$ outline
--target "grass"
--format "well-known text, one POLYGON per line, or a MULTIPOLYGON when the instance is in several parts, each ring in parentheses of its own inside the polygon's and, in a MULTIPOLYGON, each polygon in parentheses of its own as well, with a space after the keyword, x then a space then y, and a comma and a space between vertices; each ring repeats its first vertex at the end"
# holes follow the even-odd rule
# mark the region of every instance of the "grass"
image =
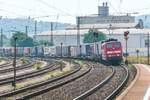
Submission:
POLYGON ((24 58, 19 59, 21 60, 22 64, 27 64, 28 62, 29 61, 25 58, 24 58))
POLYGON ((66 65, 63 69, 62 71, 58 69, 50 72, 42 77, 41 78, 31 79, 26 80, 25 82, 17 83, 16 86, 17 89, 27 86, 33 84, 47 80, 50 78, 55 77, 61 76, 67 74, 71 71, 72 71, 73 64, 70 65, 69 63, 66 63, 66 65))
MULTIPOLYGON (((133 63, 137 63, 148 64, 148 60, 146 59, 149 59, 145 56, 138 56, 140 57, 134 56, 128 56, 127 58, 129 62, 133 63)), ((125 58, 124 59, 125 61, 125 58)))
POLYGON ((87 64, 85 63, 83 62, 85 61, 79 60, 75 60, 75 62, 79 63, 82 69, 83 69, 87 68, 87 64))
POLYGON ((37 62, 32 66, 37 70, 38 70, 42 68, 43 66, 42 67, 43 63, 39 61, 35 61, 37 62))

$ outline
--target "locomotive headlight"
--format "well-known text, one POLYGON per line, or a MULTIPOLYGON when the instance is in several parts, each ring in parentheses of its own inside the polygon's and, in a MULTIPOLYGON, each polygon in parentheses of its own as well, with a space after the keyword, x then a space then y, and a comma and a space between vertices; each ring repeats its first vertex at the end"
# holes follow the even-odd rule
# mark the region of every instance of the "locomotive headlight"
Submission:
POLYGON ((117 56, 120 56, 120 54, 117 54, 117 56))
POLYGON ((108 55, 108 57, 112 57, 112 55, 108 55))

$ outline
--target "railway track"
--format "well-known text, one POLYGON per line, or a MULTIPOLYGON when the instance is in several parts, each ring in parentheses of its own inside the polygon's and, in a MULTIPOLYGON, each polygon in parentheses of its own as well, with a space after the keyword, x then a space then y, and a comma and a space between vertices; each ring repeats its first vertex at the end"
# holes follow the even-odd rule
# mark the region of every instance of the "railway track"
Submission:
MULTIPOLYGON (((109 74, 102 80, 97 84, 91 88, 87 91, 84 90, 84 88, 82 89, 85 91, 81 93, 83 94, 71 96, 75 98, 72 100, 84 100, 82 99, 89 100, 108 100, 112 100, 122 89, 128 80, 129 75, 128 70, 125 66, 122 65, 117 67, 112 66, 108 68, 111 69, 112 72, 109 74)), ((81 70, 82 68, 77 64, 74 70, 69 73, 65 74, 65 75, 52 78, 51 78, 46 81, 28 86, 23 88, 17 89, 17 90, 1 94, 0 97, 0 98, 4 97, 9 97, 16 96, 16 98, 17 100, 24 99, 24 100, 29 99, 42 94, 51 90, 58 89, 63 86, 73 82, 77 79, 83 78, 83 76, 87 75, 87 73, 91 72, 93 69, 93 65, 88 63, 88 67, 89 66, 86 70, 81 70)), ((57 98, 52 98, 55 99, 59 99, 57 98)), ((34 100, 38 100, 37 98, 34 100)), ((70 87, 68 86, 67 86, 65 87, 70 87)), ((89 87, 88 85, 87 87, 89 87)))
POLYGON ((115 97, 122 89, 126 84, 128 80, 129 76, 129 74, 128 69, 124 66, 122 65, 118 67, 112 67, 113 69, 113 73, 110 75, 105 79, 97 85, 79 96, 73 99, 74 100, 84 100, 82 99, 89 100, 93 99, 96 100, 111 100, 115 98, 115 97))
MULTIPOLYGON (((57 69, 61 67, 57 66, 57 63, 53 64, 55 63, 48 63, 49 64, 44 67, 44 68, 37 70, 36 70, 32 72, 26 73, 19 75, 16 76, 16 80, 17 82, 22 80, 25 79, 35 77, 40 75, 45 74, 49 72, 57 69), (58 67, 53 67, 56 66, 58 67)), ((9 77, 8 77, 4 79, 0 79, 0 85, 11 83, 13 82, 13 76, 9 77)))
MULTIPOLYGON (((14 67, 13 69, 12 63, 8 63, 10 64, 7 64, 3 66, 0 67, 0 74, 1 74, 13 71, 14 67)), ((26 64, 20 65, 20 64, 16 66, 16 70, 19 70, 31 67, 35 62, 34 61, 30 61, 26 64)))
MULTIPOLYGON (((1 68, 5 68, 11 66, 12 66, 13 62, 12 63, 13 59, 12 58, 10 59, 3 58, 4 62, 5 61, 7 62, 1 65, 0 66, 0 70, 1 68)), ((27 61, 27 63, 30 63, 32 61, 27 61)), ((21 62, 20 60, 19 63, 21 62)), ((17 63, 18 63, 18 62, 17 61, 17 63)))
POLYGON ((83 93, 99 83, 100 81, 104 79, 109 75, 111 74, 109 73, 113 73, 112 72, 111 68, 101 65, 103 64, 94 63, 89 61, 87 62, 86 60, 85 64, 90 64, 91 67, 92 65, 92 70, 91 68, 90 72, 83 76, 79 78, 78 79, 71 82, 55 89, 53 90, 51 90, 43 94, 41 94, 38 96, 32 98, 31 100, 50 100, 48 99, 53 100, 74 100, 72 99, 79 95, 83 93), (51 95, 50 97, 48 96, 51 95))
POLYGON ((9 59, 4 59, 4 61, 7 61, 5 63, 0 65, 0 68, 7 67, 5 66, 10 66, 12 64, 11 61, 7 60, 9 59))
MULTIPOLYGON (((18 73, 17 77, 18 76, 21 76, 31 74, 31 73, 36 74, 34 73, 39 72, 34 69, 36 68, 33 68, 33 65, 37 62, 33 60, 30 61, 27 62, 29 63, 21 65, 17 67, 16 68, 16 69, 18 73), (24 74, 24 73, 28 73, 29 74, 24 74)), ((0 77, 0 81, 4 81, 4 80, 12 78, 13 70, 14 70, 12 66, 10 67, 12 68, 3 69, 5 70, 0 70, 0 74, 2 74, 0 77)), ((47 65, 47 66, 39 70, 39 71, 43 71, 44 70, 50 65, 47 65)), ((51 61, 48 61, 49 64, 50 64, 51 61)), ((2 83, 4 82, 0 82, 0 84, 2 83)))
POLYGON ((69 82, 71 82, 76 79, 82 76, 87 73, 91 70, 91 67, 89 67, 89 69, 85 71, 84 69, 84 71, 80 71, 81 68, 78 64, 78 66, 76 65, 72 71, 64 75, 50 79, 44 82, 39 83, 31 86, 27 87, 14 91, 11 92, 6 94, 0 95, 0 97, 5 97, 14 95, 18 94, 16 95, 20 95, 20 93, 26 91, 25 94, 24 94, 20 97, 17 99, 23 99, 30 98, 34 96, 40 94, 38 93, 44 92, 50 89, 53 89, 68 83, 69 82), (35 90, 32 90, 33 89, 35 90))

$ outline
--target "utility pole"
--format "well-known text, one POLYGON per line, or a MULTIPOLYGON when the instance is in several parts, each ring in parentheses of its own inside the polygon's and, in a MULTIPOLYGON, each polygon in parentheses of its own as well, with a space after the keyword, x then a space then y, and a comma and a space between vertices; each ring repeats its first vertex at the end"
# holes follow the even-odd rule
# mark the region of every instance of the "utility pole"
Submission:
POLYGON ((27 37, 28 35, 28 26, 25 26, 25 31, 27 37))
POLYGON ((148 62, 148 66, 149 64, 149 41, 150 43, 149 38, 149 32, 147 38, 148 39, 147 50, 148 56, 147 60, 148 62))
POLYGON ((36 42, 37 29, 37 21, 35 21, 35 33, 34 31, 35 37, 34 38, 36 42))
POLYGON ((63 43, 61 41, 61 58, 63 54, 62 55, 63 50, 62 52, 62 47, 63 43))
POLYGON ((82 55, 82 51, 81 50, 82 46, 80 44, 80 58, 82 55))
POLYGON ((50 41, 52 45, 53 43, 53 22, 51 22, 51 40, 50 41))
POLYGON ((1 27, 1 41, 0 46, 3 47, 3 29, 1 27))
POLYGON ((77 17, 77 46, 80 47, 80 17, 77 17))
MULTIPOLYGON (((62 49, 63 43, 61 41, 60 45, 61 43, 61 59, 63 56, 63 49, 62 51, 63 47, 62 49)), ((62 64, 61 62, 60 68, 61 72, 63 69, 62 68, 62 64)))
POLYGON ((16 45, 17 37, 14 37, 14 59, 13 63, 14 73, 14 80, 12 84, 13 88, 14 86, 14 92, 16 88, 16 45))

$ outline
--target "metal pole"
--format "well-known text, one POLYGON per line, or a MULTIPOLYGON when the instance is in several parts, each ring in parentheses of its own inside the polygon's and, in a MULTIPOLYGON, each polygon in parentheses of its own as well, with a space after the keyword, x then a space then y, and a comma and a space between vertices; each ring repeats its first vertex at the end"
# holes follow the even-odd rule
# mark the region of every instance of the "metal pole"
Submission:
POLYGON ((1 27, 1 47, 3 47, 3 29, 1 27))
POLYGON ((27 37, 28 35, 28 26, 25 26, 25 31, 27 37))
POLYGON ((82 46, 80 44, 80 58, 82 56, 81 52, 81 48, 82 46))
POLYGON ((148 60, 147 58, 148 62, 148 66, 149 64, 149 32, 148 34, 148 47, 147 45, 148 53, 148 60))
POLYGON ((95 46, 95 54, 97 58, 99 56, 99 52, 98 43, 97 44, 98 40, 98 33, 96 32, 92 33, 94 34, 94 38, 95 46))
POLYGON ((99 58, 99 44, 97 42, 97 55, 99 58))
POLYGON ((61 41, 61 58, 62 56, 62 47, 63 43, 61 41))
POLYGON ((77 17, 77 45, 79 48, 80 44, 80 17, 77 17))
POLYGON ((139 51, 137 54, 137 60, 139 64, 139 51))
POLYGON ((51 40, 50 41, 52 45, 53 43, 53 22, 51 22, 51 40))
POLYGON ((36 42, 37 29, 37 21, 35 21, 35 33, 34 31, 35 37, 34 38, 36 42))
MULTIPOLYGON (((125 64, 128 65, 128 59, 127 58, 128 55, 127 54, 129 52, 127 51, 127 39, 126 39, 126 60, 125 60, 125 64)), ((127 38, 127 37, 126 37, 127 38)))
MULTIPOLYGON (((63 43, 61 41, 61 58, 62 56, 62 47, 63 43)), ((61 61, 60 69, 62 72, 62 63, 61 61)))
POLYGON ((16 43, 17 37, 14 38, 14 44, 15 42, 14 47, 14 59, 13 63, 14 71, 14 80, 12 85, 14 86, 14 92, 16 88, 16 43))

